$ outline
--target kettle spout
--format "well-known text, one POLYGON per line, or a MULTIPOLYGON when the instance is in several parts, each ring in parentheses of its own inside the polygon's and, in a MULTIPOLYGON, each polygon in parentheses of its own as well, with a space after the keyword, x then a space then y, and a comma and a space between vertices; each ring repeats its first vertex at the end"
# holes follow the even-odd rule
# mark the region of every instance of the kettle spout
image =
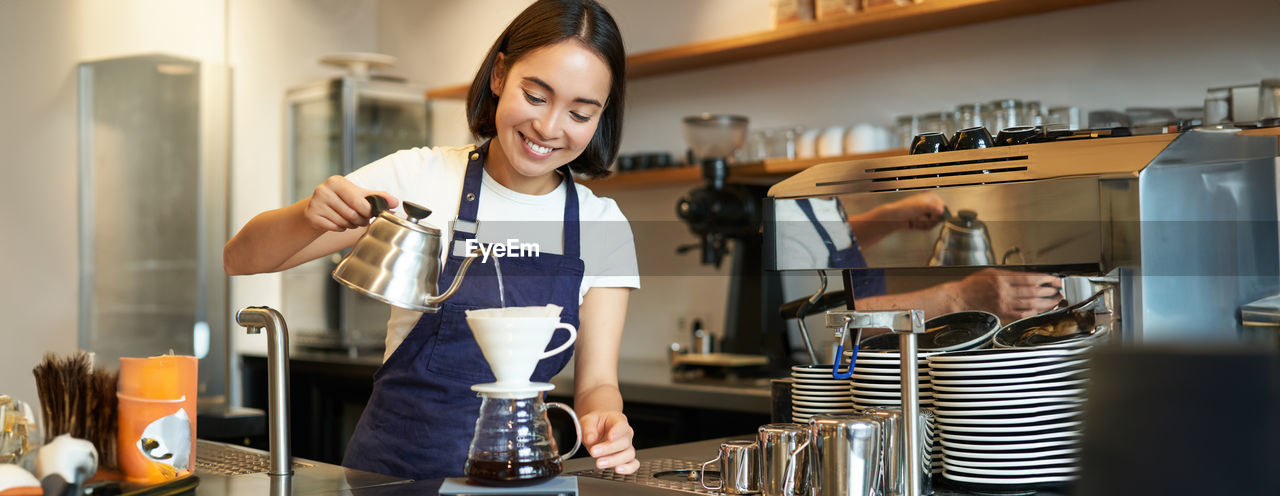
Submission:
POLYGON ((459 287, 467 271, 477 257, 477 252, 471 252, 463 261, 459 269, 450 285, 445 292, 437 296, 427 295, 425 305, 430 309, 426 311, 433 314, 438 308, 439 303, 453 296, 459 287))

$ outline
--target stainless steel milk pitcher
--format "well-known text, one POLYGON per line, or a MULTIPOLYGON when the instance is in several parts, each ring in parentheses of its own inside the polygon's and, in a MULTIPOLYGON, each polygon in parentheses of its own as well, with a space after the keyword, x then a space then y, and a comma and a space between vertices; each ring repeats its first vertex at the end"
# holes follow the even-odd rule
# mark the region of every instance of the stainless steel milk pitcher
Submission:
POLYGON ((838 414, 818 414, 809 419, 809 460, 812 489, 811 496, 876 496, 881 464, 880 423, 877 419, 860 415, 838 414))
POLYGON ((807 496, 809 489, 809 473, 806 444, 809 432, 806 425, 795 423, 774 423, 761 426, 758 430, 758 441, 760 448, 760 491, 763 496, 807 496))
POLYGON ((699 482, 704 489, 723 492, 724 494, 737 495, 755 494, 759 492, 759 476, 758 472, 759 456, 759 446, 755 441, 737 440, 732 440, 722 443, 716 458, 710 461, 703 463, 699 471, 699 482), (720 484, 716 486, 711 486, 706 483, 707 466, 719 461, 720 484))

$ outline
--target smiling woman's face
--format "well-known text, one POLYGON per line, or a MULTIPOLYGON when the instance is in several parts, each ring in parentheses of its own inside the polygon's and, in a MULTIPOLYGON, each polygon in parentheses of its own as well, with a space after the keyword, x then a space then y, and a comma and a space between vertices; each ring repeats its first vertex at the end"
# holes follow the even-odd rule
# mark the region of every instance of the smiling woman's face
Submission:
MULTIPOLYGON (((500 153, 491 153, 490 164, 529 179, 542 177, 577 158, 587 146, 594 135, 608 98, 611 85, 611 74, 605 60, 576 40, 569 39, 530 52, 517 61, 505 75, 496 70, 490 84, 491 90, 499 95, 495 116, 496 140, 500 153)), ((503 62, 500 58, 497 63, 500 68, 503 62)))

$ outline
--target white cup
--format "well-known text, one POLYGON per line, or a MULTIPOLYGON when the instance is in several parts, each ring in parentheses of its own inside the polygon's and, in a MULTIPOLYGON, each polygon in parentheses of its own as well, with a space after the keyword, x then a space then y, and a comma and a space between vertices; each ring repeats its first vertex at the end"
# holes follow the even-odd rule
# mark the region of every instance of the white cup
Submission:
POLYGON ((558 317, 481 317, 467 316, 467 322, 499 384, 527 384, 539 361, 557 354, 567 349, 576 341, 577 329, 569 324, 560 322, 558 317), (557 328, 570 331, 569 339, 559 347, 543 352, 557 328))
POLYGON ((845 139, 845 154, 854 154, 870 153, 882 150, 885 137, 884 132, 880 126, 864 123, 860 123, 850 127, 845 139))
POLYGON ((813 158, 817 157, 817 143, 818 138, 821 133, 821 129, 808 129, 797 137, 796 154, 796 158, 813 158))
POLYGON ((829 126, 822 131, 816 142, 816 155, 819 157, 833 157, 845 154, 843 139, 845 132, 844 126, 829 126))

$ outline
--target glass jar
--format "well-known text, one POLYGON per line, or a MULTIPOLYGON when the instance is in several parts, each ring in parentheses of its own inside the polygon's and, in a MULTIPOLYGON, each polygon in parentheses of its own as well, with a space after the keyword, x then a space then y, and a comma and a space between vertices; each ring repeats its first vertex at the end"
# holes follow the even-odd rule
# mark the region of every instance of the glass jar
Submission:
POLYGON ((1259 104, 1258 121, 1275 117, 1280 117, 1280 79, 1263 79, 1260 85, 1259 104))
POLYGON ((1060 106, 1049 109, 1044 125, 1048 126, 1054 129, 1060 129, 1077 130, 1082 129, 1081 125, 1082 123, 1080 107, 1070 106, 1060 106))
POLYGON ((17 465, 29 471, 34 470, 36 455, 42 443, 41 431, 38 422, 39 417, 34 412, 30 405, 6 395, 0 395, 0 424, 0 463, 17 465))
POLYGON ((772 132, 768 130, 758 130, 749 132, 742 147, 734 153, 735 164, 752 163, 758 163, 763 161, 768 155, 768 146, 767 135, 772 132))
POLYGON ((1204 124, 1208 125, 1227 124, 1231 124, 1231 118, 1232 96, 1230 88, 1211 88, 1206 91, 1206 95, 1204 101, 1204 124))
POLYGON ((985 126, 985 120, 990 112, 990 106, 986 104, 976 103, 969 103, 956 106, 957 122, 957 129, 964 129, 974 127, 981 127, 985 126))
POLYGON ((919 133, 918 117, 914 115, 902 115, 897 117, 894 130, 895 143, 898 148, 909 148, 914 136, 919 133))
POLYGON ((1022 101, 1015 99, 1002 99, 991 102, 992 112, 992 118, 988 125, 988 130, 994 135, 1003 129, 1023 125, 1021 120, 1025 110, 1025 106, 1022 101))
POLYGON ((931 132, 946 133, 946 128, 943 121, 944 116, 942 112, 933 112, 924 114, 918 116, 918 125, 917 134, 931 132))
POLYGON ((1028 101, 1025 106, 1023 114, 1020 120, 1020 125, 1025 126, 1042 126, 1047 116, 1045 109, 1040 101, 1028 101))
POLYGON ((960 124, 959 113, 953 110, 945 110, 940 112, 941 116, 942 130, 941 132, 951 137, 957 131, 964 128, 960 124))
POLYGON ((766 136, 766 153, 765 158, 787 159, 788 160, 797 158, 797 141, 804 128, 796 126, 772 129, 766 136))

